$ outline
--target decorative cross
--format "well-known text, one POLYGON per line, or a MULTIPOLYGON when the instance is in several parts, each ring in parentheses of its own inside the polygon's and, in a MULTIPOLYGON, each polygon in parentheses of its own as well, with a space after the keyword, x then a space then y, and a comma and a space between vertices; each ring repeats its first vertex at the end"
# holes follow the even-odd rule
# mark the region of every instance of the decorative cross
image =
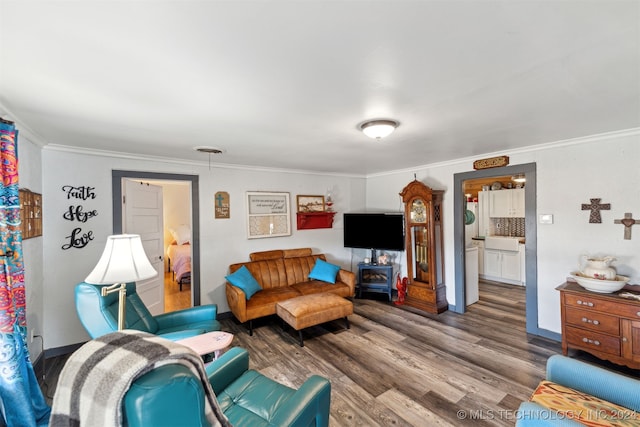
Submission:
POLYGON ((610 203, 604 204, 600 204, 601 198, 592 198, 590 204, 582 204, 582 210, 591 210, 590 214, 589 223, 602 223, 601 217, 600 210, 610 210, 610 203))
POLYGON ((218 207, 222 207, 223 205, 222 203, 224 199, 224 196, 221 194, 217 194, 215 197, 216 202, 218 207))
POLYGON ((616 224, 622 224, 625 226, 624 235, 624 239, 626 240, 630 240, 631 238, 631 227, 636 224, 640 224, 640 220, 634 220, 632 217, 632 213, 625 213, 624 218, 622 219, 614 220, 615 225, 616 224))

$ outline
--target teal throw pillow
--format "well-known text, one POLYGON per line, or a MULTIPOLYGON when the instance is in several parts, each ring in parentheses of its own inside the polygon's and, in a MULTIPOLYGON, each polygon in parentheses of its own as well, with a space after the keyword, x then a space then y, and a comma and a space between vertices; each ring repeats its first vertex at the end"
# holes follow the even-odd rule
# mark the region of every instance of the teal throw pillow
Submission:
POLYGON ((243 266, 230 275, 225 276, 228 282, 237 287, 243 290, 246 296, 246 300, 249 300, 254 294, 262 289, 259 284, 255 279, 247 268, 243 264, 243 266))
POLYGON ((340 269, 340 266, 335 265, 322 260, 323 259, 318 258, 312 270, 309 275, 309 278, 335 284, 337 275, 340 269))

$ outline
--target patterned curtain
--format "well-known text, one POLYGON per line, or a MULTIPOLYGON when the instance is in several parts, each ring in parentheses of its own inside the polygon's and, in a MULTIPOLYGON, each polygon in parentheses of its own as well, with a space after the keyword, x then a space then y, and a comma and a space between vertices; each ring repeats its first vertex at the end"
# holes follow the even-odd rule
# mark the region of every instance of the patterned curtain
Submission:
POLYGON ((33 426, 48 425, 50 410, 40 389, 30 358, 26 341, 26 308, 20 212, 18 185, 17 133, 12 122, 0 121, 0 157, 2 182, 0 188, 0 374, 0 408, 5 423, 9 426, 33 426))

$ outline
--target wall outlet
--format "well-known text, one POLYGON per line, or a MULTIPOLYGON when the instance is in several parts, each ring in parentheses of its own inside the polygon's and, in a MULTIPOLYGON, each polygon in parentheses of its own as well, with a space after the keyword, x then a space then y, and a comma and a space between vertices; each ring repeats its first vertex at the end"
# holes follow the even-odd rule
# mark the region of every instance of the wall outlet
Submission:
POLYGON ((32 328, 30 331, 30 343, 33 343, 35 334, 35 332, 32 328))

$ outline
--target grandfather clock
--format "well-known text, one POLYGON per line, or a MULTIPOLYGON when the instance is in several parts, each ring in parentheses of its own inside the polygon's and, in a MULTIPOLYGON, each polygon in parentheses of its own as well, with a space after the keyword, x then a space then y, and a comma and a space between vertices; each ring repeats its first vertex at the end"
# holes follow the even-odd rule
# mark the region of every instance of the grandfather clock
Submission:
POLYGON ((433 190, 419 181, 415 180, 405 187, 400 194, 404 203, 407 262, 407 273, 409 280, 406 293, 405 304, 435 314, 442 313, 448 309, 444 279, 443 231, 442 226, 442 201, 444 190, 433 190))

